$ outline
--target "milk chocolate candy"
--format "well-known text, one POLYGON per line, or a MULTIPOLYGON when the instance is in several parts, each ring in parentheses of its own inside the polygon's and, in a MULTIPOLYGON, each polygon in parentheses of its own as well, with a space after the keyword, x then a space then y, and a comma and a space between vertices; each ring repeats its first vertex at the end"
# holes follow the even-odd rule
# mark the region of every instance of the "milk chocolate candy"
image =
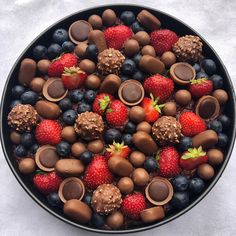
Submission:
POLYGON ((107 47, 106 42, 104 34, 101 30, 93 30, 89 33, 88 38, 88 42, 91 44, 95 44, 97 46, 99 53, 103 51, 108 48, 107 47))
POLYGON ((39 77, 35 77, 30 83, 30 86, 31 90, 32 90, 38 93, 41 93, 43 88, 44 83, 46 82, 43 78, 39 77))
POLYGON ((41 100, 36 103, 35 108, 38 114, 44 118, 47 119, 57 119, 59 116, 61 112, 61 111, 59 107, 56 103, 53 103, 45 100, 41 100))
POLYGON ((92 216, 92 211, 89 207, 88 205, 83 202, 79 200, 73 199, 72 199, 68 201, 64 204, 64 206, 63 210, 65 215, 66 215, 77 222, 84 224, 89 222, 91 220, 92 216))
POLYGON ((212 130, 207 130, 195 135, 192 139, 192 140, 193 147, 198 147, 202 146, 203 149, 208 149, 213 147, 218 141, 218 136, 216 132, 212 130))
POLYGON ((154 74, 158 73, 160 74, 164 74, 165 70, 165 66, 163 62, 162 62, 158 59, 149 55, 143 55, 139 63, 139 65, 140 69, 148 73, 154 74))
POLYGON ((100 93, 104 93, 115 94, 118 90, 121 84, 121 78, 114 74, 108 74, 110 75, 106 76, 102 83, 100 87, 100 93))
POLYGON ((222 89, 218 89, 214 91, 212 95, 217 99, 220 105, 225 105, 227 103, 228 99, 228 95, 226 91, 222 89))
POLYGON ((19 167, 18 165, 19 170, 21 173, 26 175, 29 174, 33 173, 35 170, 36 166, 35 162, 33 158, 26 158, 22 159, 19 163, 19 167))
POLYGON ((148 11, 146 10, 142 10, 137 16, 138 21, 145 27, 151 31, 157 30, 161 27, 161 23, 157 17, 156 17, 148 11))
POLYGON ((101 153, 103 151, 104 147, 104 142, 103 144, 102 140, 92 140, 94 141, 90 141, 87 146, 88 150, 95 154, 101 153))
POLYGON ((144 210, 140 213, 141 219, 144 223, 150 223, 158 221, 164 218, 165 217, 165 213, 163 207, 159 206, 157 206, 155 207, 149 208, 144 210))
POLYGON ((124 176, 129 176, 132 172, 133 171, 133 167, 131 163, 126 159, 123 158, 119 156, 111 156, 108 162, 108 166, 111 171, 115 174, 119 176, 126 177, 124 176))
POLYGON ((18 79, 21 85, 28 86, 33 78, 35 77, 37 65, 35 61, 29 58, 24 58, 26 59, 23 59, 20 65, 19 74, 18 79))

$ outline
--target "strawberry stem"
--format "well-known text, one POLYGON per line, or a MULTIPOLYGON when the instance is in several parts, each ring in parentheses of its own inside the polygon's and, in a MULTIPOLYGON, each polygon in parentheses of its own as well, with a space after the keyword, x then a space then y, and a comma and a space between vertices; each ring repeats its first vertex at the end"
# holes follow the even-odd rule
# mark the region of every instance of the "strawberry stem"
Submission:
POLYGON ((162 108, 166 105, 164 104, 157 104, 159 100, 159 97, 158 97, 155 99, 152 93, 150 94, 152 106, 156 109, 155 110, 159 112, 159 113, 163 113, 161 112, 161 108, 162 108))

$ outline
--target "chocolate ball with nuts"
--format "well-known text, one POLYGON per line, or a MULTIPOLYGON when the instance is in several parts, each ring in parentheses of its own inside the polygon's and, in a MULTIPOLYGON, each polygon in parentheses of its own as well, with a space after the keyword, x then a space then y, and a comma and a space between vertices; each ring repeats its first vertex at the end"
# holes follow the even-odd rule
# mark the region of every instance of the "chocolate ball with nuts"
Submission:
POLYGON ((174 53, 170 51, 167 51, 163 53, 160 59, 165 65, 167 68, 171 67, 172 65, 176 63, 176 57, 174 53))
POLYGON ((175 116, 176 114, 177 109, 176 107, 176 103, 174 102, 169 102, 165 103, 165 104, 162 110, 163 114, 167 116, 175 116))
POLYGON ((34 159, 30 158, 26 158, 22 159, 19 163, 19 171, 23 174, 30 174, 34 172, 36 168, 36 165, 34 159))
POLYGON ((140 45, 143 46, 148 45, 150 42, 150 37, 148 33, 144 31, 140 31, 136 33, 133 37, 133 38, 137 40, 140 45))
POLYGON ((200 164, 202 165, 198 166, 197 171, 198 176, 203 179, 205 180, 209 180, 214 177, 214 168, 210 165, 206 163, 203 163, 205 164, 200 164))
POLYGON ((148 172, 143 168, 138 168, 134 170, 132 174, 132 179, 135 185, 140 186, 145 186, 148 182, 150 177, 149 176, 148 172))
POLYGON ((102 14, 102 19, 105 26, 111 26, 115 24, 117 17, 115 12, 111 9, 106 9, 102 14))
POLYGON ((188 90, 182 89, 180 90, 179 90, 175 93, 174 98, 175 96, 175 100, 179 105, 183 106, 187 106, 190 103, 192 98, 191 94, 188 90))
POLYGON ((139 151, 133 151, 130 155, 130 162, 134 165, 132 166, 138 167, 142 166, 145 161, 145 157, 144 153, 143 153, 139 151))
POLYGON ((152 128, 152 127, 147 121, 143 121, 137 125, 136 130, 138 131, 142 131, 148 133, 150 133, 152 128))
POLYGON ((117 186, 119 188, 120 192, 124 194, 128 194, 132 192, 134 188, 134 184, 132 179, 128 177, 123 177, 118 181, 117 186))
POLYGON ((151 45, 147 45, 143 47, 141 51, 141 54, 144 55, 149 55, 155 57, 156 57, 156 53, 154 47, 151 46, 151 45))
POLYGON ((94 15, 96 14, 92 15, 88 18, 88 22, 90 23, 94 30, 95 29, 101 29, 103 25, 103 23, 102 18, 98 15, 94 15))
POLYGON ((96 90, 100 87, 101 83, 101 79, 96 75, 92 74, 88 76, 85 81, 85 87, 89 89, 96 90))
POLYGON ((134 39, 129 39, 131 40, 127 40, 124 44, 124 50, 126 55, 128 56, 132 56, 138 53, 139 51, 139 47, 140 49, 138 41, 134 39))
POLYGON ((138 123, 142 122, 145 118, 145 113, 144 109, 140 106, 135 106, 131 108, 129 112, 129 116, 130 120, 131 120, 136 123, 138 123))

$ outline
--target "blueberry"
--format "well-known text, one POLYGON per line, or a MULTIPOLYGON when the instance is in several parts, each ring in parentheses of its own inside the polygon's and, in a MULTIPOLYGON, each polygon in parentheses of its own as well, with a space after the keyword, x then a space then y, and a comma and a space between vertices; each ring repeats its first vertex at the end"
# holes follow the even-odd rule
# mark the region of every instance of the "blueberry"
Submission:
POLYGON ((49 204, 50 205, 54 207, 59 206, 61 203, 61 201, 59 197, 58 193, 54 192, 55 193, 51 193, 47 196, 47 200, 49 204))
POLYGON ((179 148, 183 151, 185 151, 192 147, 192 138, 190 137, 184 137, 182 138, 181 139, 179 144, 179 148))
POLYGON ((55 43, 51 44, 48 48, 48 55, 49 59, 54 59, 59 56, 62 52, 62 49, 60 45, 55 43))
POLYGON ((205 72, 201 72, 201 71, 196 74, 196 79, 201 78, 208 78, 208 76, 205 72))
POLYGON ((220 133, 222 132, 223 127, 220 121, 216 120, 213 120, 213 121, 209 123, 210 130, 211 129, 215 131, 215 132, 220 133))
POLYGON ((66 124, 70 125, 74 124, 75 120, 77 116, 77 112, 71 109, 66 111, 63 113, 63 120, 66 124))
POLYGON ((33 56, 36 61, 38 61, 42 59, 46 59, 47 57, 47 53, 48 51, 46 47, 42 45, 38 45, 34 47, 33 50, 33 56))
POLYGON ((29 153, 35 154, 39 147, 40 147, 39 144, 36 143, 32 145, 29 150, 31 152, 29 153))
POLYGON ((23 103, 19 100, 13 100, 10 105, 10 107, 11 109, 17 105, 21 104, 23 103))
POLYGON ((175 208, 178 209, 182 209, 188 206, 189 204, 189 196, 188 192, 175 192, 171 201, 171 205, 175 208))
POLYGON ((228 116, 224 115, 220 115, 218 118, 218 119, 221 123, 222 124, 224 129, 228 128, 230 126, 231 122, 230 118, 228 116))
POLYGON ((86 165, 90 163, 93 157, 92 153, 90 151, 86 151, 84 152, 80 155, 80 159, 83 163, 84 164, 86 165))
POLYGON ((125 126, 124 131, 129 134, 132 134, 136 132, 136 126, 133 122, 129 121, 128 121, 125 126))
POLYGON ((64 157, 68 155, 69 155, 69 154, 71 150, 70 144, 64 141, 61 141, 58 145, 57 143, 56 149, 57 153, 61 156, 64 157))
POLYGON ((87 205, 91 205, 92 197, 91 195, 87 194, 85 194, 83 198, 83 200, 87 205))
POLYGON ((133 60, 138 67, 140 61, 142 57, 143 56, 139 53, 140 54, 136 54, 133 58, 133 60))
POLYGON ((134 33, 136 33, 140 31, 145 31, 144 27, 142 27, 140 23, 137 21, 136 21, 132 24, 131 28, 134 33))
POLYGON ((224 148, 228 143, 229 139, 227 135, 223 133, 219 133, 218 135, 218 139, 217 146, 221 148, 224 148))
POLYGON ((172 181, 172 183, 173 187, 176 192, 182 192, 187 190, 189 183, 189 181, 187 177, 182 175, 175 177, 172 181))
POLYGON ((123 141, 125 145, 130 146, 134 145, 133 144, 132 139, 132 135, 130 134, 123 134, 122 137, 122 141, 123 141))
POLYGON ((121 142, 122 139, 122 135, 120 131, 116 129, 111 128, 111 129, 106 130, 106 131, 104 135, 104 139, 107 144, 111 144, 115 141, 116 142, 121 142))
POLYGON ((80 103, 77 109, 77 111, 79 114, 83 113, 87 111, 92 111, 92 109, 91 105, 84 102, 83 102, 81 103, 80 103))
POLYGON ((122 65, 121 69, 123 73, 123 74, 128 75, 133 75, 136 70, 136 66, 134 61, 130 59, 126 59, 122 65))
POLYGON ((94 226, 98 228, 103 226, 105 224, 104 217, 96 213, 93 213, 91 220, 91 224, 94 226))
POLYGON ((132 79, 127 76, 123 75, 120 77, 122 82, 123 82, 127 80, 132 79))
POLYGON ((201 64, 205 72, 209 75, 214 75, 212 74, 216 73, 216 65, 214 61, 210 59, 205 59, 201 62, 203 63, 201 64))
POLYGON ((12 96, 15 98, 20 98, 21 95, 25 92, 25 88, 24 87, 20 85, 17 85, 13 87, 11 91, 12 91, 12 96))
POLYGON ((74 51, 75 45, 73 43, 69 41, 65 41, 64 43, 63 41, 62 47, 62 51, 66 53, 70 53, 74 51))
POLYGON ((69 99, 70 98, 72 102, 77 103, 81 101, 82 101, 82 100, 84 96, 84 92, 80 89, 78 89, 70 91, 69 95, 69 99))
POLYGON ((201 68, 199 64, 197 63, 196 62, 193 66, 193 68, 194 68, 196 73, 200 72, 201 70, 201 68))
POLYGON ((32 133, 23 133, 22 135, 21 133, 20 140, 21 144, 25 147, 28 148, 33 145, 35 141, 34 136, 32 133))
POLYGON ((20 145, 16 146, 16 147, 14 151, 14 154, 18 157, 23 157, 27 155, 27 151, 23 145, 20 145))
POLYGON ((147 157, 147 158, 144 163, 144 169, 146 169, 148 173, 156 171, 157 169, 158 168, 156 159, 152 157, 147 157))
POLYGON ((97 93, 93 90, 86 90, 84 94, 84 101, 90 104, 93 103, 94 99, 95 100, 97 93))
POLYGON ((133 12, 131 11, 125 11, 121 13, 120 18, 123 23, 128 26, 130 26, 135 20, 135 16, 133 12))
POLYGON ((214 90, 219 89, 221 89, 223 86, 223 78, 219 75, 215 74, 213 75, 209 78, 213 83, 214 90))
POLYGON ((143 82, 145 77, 144 73, 138 70, 133 74, 132 78, 135 80, 140 81, 138 82, 143 82))
POLYGON ((68 34, 66 30, 64 29, 59 29, 55 30, 52 37, 53 41, 54 42, 60 45, 61 45, 66 41, 68 40, 68 34))
POLYGON ((203 180, 199 178, 195 177, 196 178, 191 179, 189 183, 189 189, 191 193, 196 194, 200 194, 205 188, 205 184, 203 180))
POLYGON ((36 101, 37 103, 38 98, 38 94, 35 92, 31 91, 28 91, 24 92, 21 96, 21 98, 22 104, 26 104, 35 105, 36 101))
POLYGON ((72 104, 69 98, 65 98, 63 99, 59 102, 59 106, 62 111, 64 111, 68 110, 72 108, 72 104))
POLYGON ((87 58, 93 61, 97 61, 97 56, 99 51, 98 50, 97 46, 94 44, 89 44, 86 49, 85 54, 85 58, 87 58))

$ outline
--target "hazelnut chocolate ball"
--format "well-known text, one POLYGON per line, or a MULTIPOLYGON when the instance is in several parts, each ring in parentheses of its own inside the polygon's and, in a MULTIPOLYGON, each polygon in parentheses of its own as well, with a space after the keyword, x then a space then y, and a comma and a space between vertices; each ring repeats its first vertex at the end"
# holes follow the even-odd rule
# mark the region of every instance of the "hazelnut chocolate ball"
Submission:
POLYGON ((119 182, 118 180, 117 186, 122 194, 128 194, 132 192, 134 188, 134 184, 132 179, 128 177, 124 177, 120 178, 119 182))
POLYGON ((139 123, 145 119, 145 113, 144 109, 140 106, 135 106, 131 108, 129 112, 129 116, 130 120, 131 120, 136 123, 139 123))
POLYGON ((86 78, 85 83, 86 88, 90 89, 95 90, 99 88, 101 84, 101 79, 96 75, 92 74, 90 75, 86 78))
POLYGON ((128 56, 132 56, 138 53, 139 51, 139 44, 137 40, 133 39, 131 39, 127 40, 124 44, 124 50, 126 55, 128 56))
POLYGON ((176 114, 177 109, 176 107, 176 103, 174 102, 169 102, 165 103, 165 105, 162 110, 163 114, 167 116, 175 116, 176 114))
POLYGON ((104 142, 103 144, 102 140, 98 139, 99 140, 94 140, 89 142, 87 146, 87 149, 93 153, 98 154, 96 153, 101 153, 103 151, 104 147, 104 142))
POLYGON ((71 147, 71 152, 74 157, 78 157, 84 152, 87 150, 85 144, 80 142, 78 142, 74 143, 71 147))
POLYGON ((132 174, 132 178, 135 185, 140 186, 144 186, 148 183, 149 179, 149 175, 147 171, 144 169, 142 168, 138 168, 134 170, 132 174))
POLYGON ((167 68, 171 67, 172 65, 176 63, 176 57, 174 53, 170 51, 167 51, 163 53, 160 59, 165 65, 167 68))
POLYGON ((150 133, 152 128, 152 127, 147 121, 143 121, 137 125, 136 130, 138 131, 142 131, 148 133, 150 133))
POLYGON ((46 59, 41 59, 43 60, 38 61, 37 65, 37 69, 38 69, 40 73, 45 74, 49 73, 48 72, 48 69, 51 63, 50 61, 46 59))
POLYGON ((19 171, 23 174, 30 174, 34 172, 36 168, 36 165, 34 159, 30 158, 26 158, 22 159, 19 163, 19 171))
POLYGON ((88 22, 90 23, 94 30, 95 29, 101 29, 103 25, 103 23, 102 18, 98 15, 94 15, 96 14, 92 15, 88 18, 88 22))
POLYGON ((44 85, 46 81, 44 79, 40 77, 35 77, 30 83, 30 87, 32 91, 39 93, 41 93, 44 85))
POLYGON ((140 31, 136 33, 133 37, 133 38, 137 40, 140 45, 143 46, 148 45, 150 42, 150 37, 148 33, 144 31, 140 31))
POLYGON ((132 166, 138 167, 142 166, 145 161, 145 157, 144 153, 143 153, 139 151, 133 151, 130 155, 130 162, 134 165, 132 166))
POLYGON ((191 94, 188 90, 182 89, 180 90, 179 90, 175 93, 174 98, 175 96, 175 100, 179 105, 184 106, 188 105, 190 103, 192 98, 191 94))
POLYGON ((20 143, 20 133, 16 132, 17 131, 12 131, 10 134, 10 140, 13 142, 11 143, 18 144, 20 143))
POLYGON ((150 45, 147 45, 143 47, 141 51, 141 54, 144 55, 149 55, 155 57, 156 57, 156 53, 154 48, 150 45))
POLYGON ((116 211, 114 212, 110 215, 107 217, 107 221, 106 222, 108 226, 112 229, 118 229, 122 226, 124 222, 124 218, 123 214, 119 211, 116 211))
POLYGON ((214 166, 218 165, 222 163, 224 159, 224 155, 223 154, 220 150, 216 149, 210 149, 209 151, 208 149, 207 155, 209 159, 208 160, 209 164, 213 166, 214 166))
POLYGON ((220 105, 225 105, 228 100, 228 95, 226 91, 222 89, 218 89, 213 92, 213 96, 217 99, 220 105))
POLYGON ((83 59, 79 64, 80 69, 84 71, 88 74, 92 74, 96 69, 96 64, 92 61, 88 59, 83 59))
POLYGON ((83 58, 85 54, 85 52, 88 46, 87 43, 83 42, 81 43, 80 43, 75 47, 74 51, 76 55, 80 58, 83 58))
POLYGON ((115 24, 117 17, 115 12, 114 11, 110 9, 106 9, 102 14, 102 19, 105 26, 111 26, 115 24))
POLYGON ((200 164, 202 165, 198 166, 197 171, 198 176, 203 179, 206 180, 211 180, 209 179, 213 178, 214 174, 214 168, 210 165, 206 163, 203 163, 205 164, 200 164))
POLYGON ((62 138, 70 143, 72 143, 76 141, 77 137, 77 135, 73 126, 67 126, 63 128, 61 134, 61 136, 62 138))

